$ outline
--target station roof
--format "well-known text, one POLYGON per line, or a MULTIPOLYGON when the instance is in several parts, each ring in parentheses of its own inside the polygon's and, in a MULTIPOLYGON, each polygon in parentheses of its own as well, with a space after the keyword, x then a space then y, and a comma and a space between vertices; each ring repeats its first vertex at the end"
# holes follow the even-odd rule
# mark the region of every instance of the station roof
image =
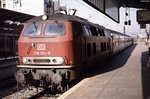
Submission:
POLYGON ((0 31, 1 35, 3 33, 5 34, 8 33, 6 34, 11 33, 20 33, 21 29, 22 31, 22 26, 19 24, 22 23, 34 17, 33 15, 26 14, 22 13, 9 10, 0 8, 0 31))
POLYGON ((120 8, 122 6, 126 7, 139 8, 145 9, 149 9, 150 11, 150 0, 117 0, 117 1, 119 5, 120 8))
POLYGON ((0 8, 0 21, 3 21, 10 20, 14 22, 21 22, 21 23, 26 21, 34 17, 33 15, 26 14, 22 13, 9 10, 0 8))

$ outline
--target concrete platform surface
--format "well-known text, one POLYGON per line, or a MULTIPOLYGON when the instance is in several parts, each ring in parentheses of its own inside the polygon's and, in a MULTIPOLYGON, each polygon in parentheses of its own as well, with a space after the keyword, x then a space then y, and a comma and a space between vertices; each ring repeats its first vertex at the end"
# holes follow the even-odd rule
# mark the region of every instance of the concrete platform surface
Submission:
POLYGON ((103 66, 98 68, 95 74, 88 78, 85 78, 89 80, 83 81, 84 83, 79 86, 73 91, 72 92, 67 91, 67 93, 69 92, 69 94, 66 94, 66 93, 57 99, 63 99, 61 98, 70 99, 150 99, 150 69, 149 71, 147 67, 148 57, 148 50, 147 46, 141 43, 137 44, 136 46, 136 44, 130 47, 118 55, 113 57, 113 59, 107 62, 108 63, 103 66))

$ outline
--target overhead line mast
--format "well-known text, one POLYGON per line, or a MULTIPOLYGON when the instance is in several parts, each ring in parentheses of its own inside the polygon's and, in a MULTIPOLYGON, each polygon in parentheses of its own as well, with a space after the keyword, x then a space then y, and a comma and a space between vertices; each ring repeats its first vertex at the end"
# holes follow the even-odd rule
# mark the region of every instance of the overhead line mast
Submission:
POLYGON ((60 7, 60 3, 59 0, 44 0, 44 14, 52 14, 58 12, 59 12, 60 7))

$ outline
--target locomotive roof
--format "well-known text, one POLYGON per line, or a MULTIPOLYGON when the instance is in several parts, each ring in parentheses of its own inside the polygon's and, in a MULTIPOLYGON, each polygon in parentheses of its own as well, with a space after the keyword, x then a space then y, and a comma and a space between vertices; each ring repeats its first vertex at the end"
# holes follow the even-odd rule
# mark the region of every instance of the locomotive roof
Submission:
MULTIPOLYGON (((48 16, 48 19, 46 20, 71 20, 83 22, 87 22, 87 20, 79 17, 78 16, 74 16, 62 14, 51 14, 46 16, 48 16)), ((34 18, 27 21, 27 22, 31 22, 34 21, 32 22, 38 21, 42 21, 42 18, 43 14, 42 16, 34 17, 34 18)))
MULTIPOLYGON (((86 24, 90 24, 96 26, 98 26, 98 25, 88 21, 88 20, 85 19, 77 16, 68 15, 64 14, 50 14, 52 15, 48 15, 48 19, 46 20, 69 20, 79 22, 86 24)), ((42 21, 42 16, 37 16, 39 17, 34 17, 34 18, 27 21, 28 22, 42 21)), ((99 27, 103 27, 101 26, 99 24, 99 27)))
MULTIPOLYGON (((48 17, 47 21, 48 20, 65 20, 63 21, 68 20, 69 20, 84 23, 82 24, 87 24, 100 28, 106 29, 106 28, 102 26, 98 25, 100 24, 95 24, 91 22, 90 22, 87 20, 83 18, 76 16, 69 15, 63 14, 50 14, 52 15, 47 15, 48 17)), ((40 16, 36 17, 35 17, 27 21, 28 22, 34 22, 39 21, 43 21, 42 18, 43 15, 40 16)), ((106 30, 108 30, 116 34, 118 34, 130 37, 130 36, 119 32, 112 30, 108 29, 106 30)))

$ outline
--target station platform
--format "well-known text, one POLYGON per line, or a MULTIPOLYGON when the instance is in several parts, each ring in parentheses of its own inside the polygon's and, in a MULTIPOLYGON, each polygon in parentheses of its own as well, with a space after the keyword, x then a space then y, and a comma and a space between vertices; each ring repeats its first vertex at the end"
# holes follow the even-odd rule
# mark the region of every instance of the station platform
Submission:
POLYGON ((101 67, 99 67, 99 68, 95 74, 90 77, 88 77, 86 78, 76 85, 59 97, 56 99, 150 99, 150 71, 147 66, 148 60, 148 50, 147 45, 146 45, 142 43, 138 43, 130 47, 124 51, 119 54, 115 56, 102 67, 107 67, 101 69, 101 67))

